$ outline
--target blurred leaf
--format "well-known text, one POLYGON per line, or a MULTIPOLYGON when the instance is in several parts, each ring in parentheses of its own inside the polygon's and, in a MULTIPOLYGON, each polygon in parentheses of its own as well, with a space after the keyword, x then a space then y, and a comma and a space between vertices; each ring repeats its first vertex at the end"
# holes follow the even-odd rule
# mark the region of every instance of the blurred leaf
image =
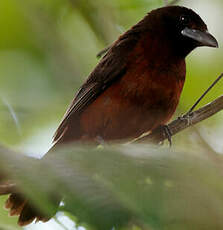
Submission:
POLYGON ((96 229, 104 229, 119 228, 133 224, 146 228, 157 230, 162 229, 179 229, 204 230, 212 229, 219 230, 223 228, 223 195, 222 172, 221 168, 222 164, 221 158, 216 162, 204 155, 170 151, 163 149, 152 148, 151 146, 127 145, 118 147, 106 147, 102 149, 86 148, 68 148, 49 153, 44 160, 39 161, 31 159, 21 158, 9 152, 1 151, 1 168, 6 170, 7 174, 18 181, 20 187, 33 201, 37 206, 46 213, 50 213, 54 208, 55 204, 52 199, 62 195, 66 206, 61 209, 68 211, 78 218, 81 223, 85 223, 96 229))

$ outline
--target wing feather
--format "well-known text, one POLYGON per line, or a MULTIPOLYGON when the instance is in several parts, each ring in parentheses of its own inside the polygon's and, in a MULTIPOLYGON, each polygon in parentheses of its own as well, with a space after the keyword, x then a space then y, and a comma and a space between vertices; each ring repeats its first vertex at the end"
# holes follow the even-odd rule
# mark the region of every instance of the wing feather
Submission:
POLYGON ((142 30, 146 30, 142 27, 144 20, 143 20, 131 29, 121 36, 111 47, 107 53, 102 59, 90 75, 87 80, 82 86, 71 103, 62 120, 54 136, 54 142, 56 142, 63 136, 64 132, 69 125, 69 123, 76 115, 78 123, 78 115, 91 103, 107 88, 115 81, 125 74, 128 64, 129 56, 140 37, 142 30))

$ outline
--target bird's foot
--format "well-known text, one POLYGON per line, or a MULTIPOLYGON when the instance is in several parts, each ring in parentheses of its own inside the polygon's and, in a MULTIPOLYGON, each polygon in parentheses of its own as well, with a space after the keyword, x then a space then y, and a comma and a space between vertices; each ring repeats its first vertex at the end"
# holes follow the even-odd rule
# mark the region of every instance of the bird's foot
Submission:
POLYGON ((104 140, 101 136, 97 136, 96 139, 95 139, 98 144, 97 148, 104 148, 105 145, 105 141, 104 140))
POLYGON ((185 115, 180 116, 177 118, 181 121, 185 121, 189 127, 192 123, 191 116, 191 114, 187 114, 185 115))
POLYGON ((172 145, 172 134, 170 129, 168 125, 163 125, 163 127, 162 125, 163 131, 165 135, 165 136, 167 139, 169 143, 170 148, 172 145))

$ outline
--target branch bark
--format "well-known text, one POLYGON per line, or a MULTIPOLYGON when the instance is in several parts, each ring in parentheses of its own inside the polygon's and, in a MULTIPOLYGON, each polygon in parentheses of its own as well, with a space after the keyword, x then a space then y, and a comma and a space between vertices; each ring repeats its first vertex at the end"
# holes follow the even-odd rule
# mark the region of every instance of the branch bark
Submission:
MULTIPOLYGON (((168 124, 168 127, 170 132, 172 136, 191 126, 196 124, 214 115, 220 111, 223 110, 223 95, 218 98, 210 103, 195 111, 187 115, 187 113, 168 124)), ((167 136, 162 126, 154 130, 154 131, 135 140, 134 139, 134 143, 141 143, 146 142, 159 143, 167 139, 167 136)))

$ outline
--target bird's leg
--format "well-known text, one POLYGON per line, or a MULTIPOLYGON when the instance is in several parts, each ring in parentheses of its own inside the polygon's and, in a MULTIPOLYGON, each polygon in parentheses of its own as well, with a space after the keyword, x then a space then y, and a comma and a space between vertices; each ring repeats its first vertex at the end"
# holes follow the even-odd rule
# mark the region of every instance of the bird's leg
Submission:
POLYGON ((169 143, 170 148, 172 145, 172 134, 170 129, 168 125, 163 125, 162 128, 166 138, 167 138, 167 139, 169 143))
POLYGON ((97 143, 101 146, 104 146, 105 145, 105 141, 104 140, 101 136, 97 136, 95 139, 97 143))
POLYGON ((191 125, 192 121, 191 123, 191 117, 192 113, 187 113, 187 114, 180 116, 177 118, 181 121, 186 121, 188 126, 191 125))

